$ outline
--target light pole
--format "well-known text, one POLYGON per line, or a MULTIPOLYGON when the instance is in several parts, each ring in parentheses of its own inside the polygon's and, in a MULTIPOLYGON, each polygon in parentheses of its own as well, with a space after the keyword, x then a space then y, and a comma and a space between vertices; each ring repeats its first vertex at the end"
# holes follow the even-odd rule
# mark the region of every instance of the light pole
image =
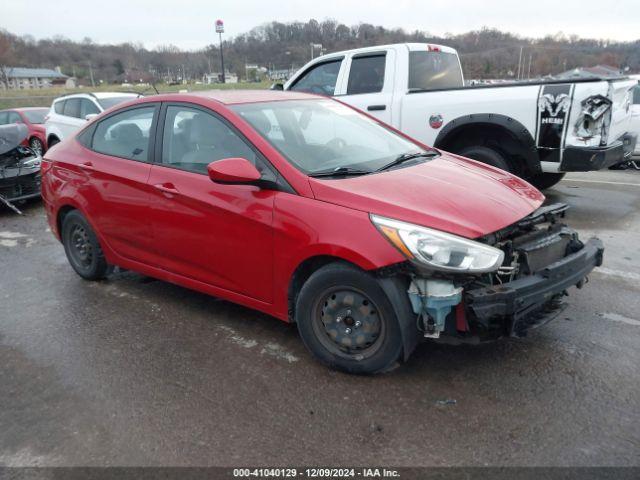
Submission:
POLYGON ((315 48, 319 49, 321 54, 322 54, 322 48, 323 48, 322 44, 318 44, 310 43, 311 56, 311 60, 313 60, 314 56, 314 50, 315 48))
POLYGON ((215 29, 216 33, 219 33, 219 41, 221 68, 222 71, 221 76, 221 83, 225 84, 225 74, 223 54, 222 34, 224 31, 224 24, 222 20, 218 19, 215 23, 215 29))

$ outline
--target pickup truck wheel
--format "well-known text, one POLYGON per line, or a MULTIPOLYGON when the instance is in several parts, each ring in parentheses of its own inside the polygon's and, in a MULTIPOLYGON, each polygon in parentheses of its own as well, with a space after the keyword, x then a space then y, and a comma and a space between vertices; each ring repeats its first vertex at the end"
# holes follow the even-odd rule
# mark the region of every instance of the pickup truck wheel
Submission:
POLYGON ((329 366, 349 373, 370 374, 382 372, 391 368, 398 360, 402 351, 401 335, 396 313, 383 290, 374 277, 352 266, 336 263, 325 266, 314 273, 303 286, 297 299, 295 316, 303 343, 319 361, 329 366))
POLYGON ((457 153, 458 155, 469 158, 501 169, 509 172, 513 171, 509 164, 509 163, 501 153, 491 148, 483 146, 471 146, 463 149, 457 153))
POLYGON ((97 238, 87 221, 81 213, 76 210, 70 212, 65 216, 62 227, 62 238, 65 252, 69 262, 78 275, 88 280, 96 280, 103 279, 111 270, 105 259, 104 254, 97 238))
POLYGON ((553 186, 559 182, 565 177, 565 173, 541 173, 530 179, 529 178, 529 182, 537 188, 541 190, 549 188, 553 186))

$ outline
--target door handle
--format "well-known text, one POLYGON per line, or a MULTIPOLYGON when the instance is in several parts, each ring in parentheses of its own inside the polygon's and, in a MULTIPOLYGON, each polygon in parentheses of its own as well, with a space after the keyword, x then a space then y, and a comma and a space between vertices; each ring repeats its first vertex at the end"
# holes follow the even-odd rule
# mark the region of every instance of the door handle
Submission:
POLYGON ((386 105, 369 105, 367 108, 368 111, 382 111, 386 110, 386 105))
POLYGON ((79 164, 79 168, 86 171, 95 171, 95 168, 91 162, 85 162, 87 163, 83 163, 79 164))
POLYGON ((153 185, 155 189, 162 191, 163 193, 174 194, 179 194, 178 190, 173 184, 169 183, 165 183, 163 184, 157 184, 153 185))

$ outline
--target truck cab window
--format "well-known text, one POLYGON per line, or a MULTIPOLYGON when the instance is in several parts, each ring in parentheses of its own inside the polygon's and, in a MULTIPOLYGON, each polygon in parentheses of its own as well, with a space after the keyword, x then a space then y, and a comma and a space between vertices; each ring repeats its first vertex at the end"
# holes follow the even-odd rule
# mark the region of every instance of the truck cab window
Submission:
POLYGON ((411 51, 409 54, 409 90, 428 90, 443 89, 463 87, 462 73, 457 55, 452 53, 421 51, 411 51))
POLYGON ((352 59, 347 90, 347 94, 376 93, 382 91, 384 83, 386 55, 376 55, 370 56, 356 57, 352 59))
POLYGON ((334 94, 340 67, 342 63, 342 59, 338 60, 325 62, 315 66, 305 73, 301 77, 289 90, 313 93, 323 95, 332 95, 334 94))

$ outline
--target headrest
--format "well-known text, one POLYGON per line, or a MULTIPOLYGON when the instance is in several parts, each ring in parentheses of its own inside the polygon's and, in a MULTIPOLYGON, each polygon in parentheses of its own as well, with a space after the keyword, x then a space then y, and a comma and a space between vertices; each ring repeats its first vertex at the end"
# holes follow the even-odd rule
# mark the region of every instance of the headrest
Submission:
POLYGON ((210 115, 206 114, 198 114, 193 117, 190 129, 190 141, 201 146, 214 146, 219 145, 223 141, 227 134, 227 128, 224 126, 216 119, 210 115))
POLYGON ((137 141, 143 139, 143 135, 142 131, 139 126, 133 123, 126 123, 115 126, 112 131, 112 138, 120 140, 124 142, 130 142, 137 141))

